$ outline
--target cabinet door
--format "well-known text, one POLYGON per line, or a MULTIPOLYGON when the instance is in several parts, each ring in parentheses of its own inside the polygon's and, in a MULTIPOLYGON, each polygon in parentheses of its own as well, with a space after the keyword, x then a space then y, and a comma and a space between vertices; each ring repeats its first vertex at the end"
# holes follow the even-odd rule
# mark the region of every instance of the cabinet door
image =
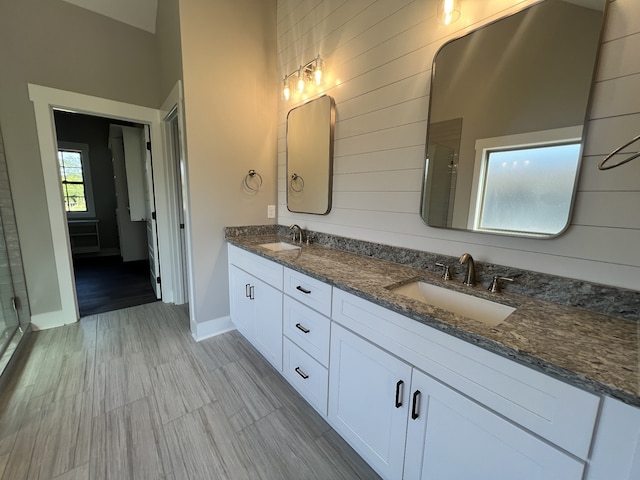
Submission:
POLYGON ((255 337, 255 303, 251 299, 254 294, 252 290, 254 279, 252 276, 233 265, 229 265, 230 285, 230 313, 233 323, 246 338, 253 342, 255 337))
POLYGON ((640 479, 640 409, 609 397, 604 397, 587 476, 586 480, 635 480, 640 479))
POLYGON ((403 469, 409 390, 411 378, 411 367, 360 337, 339 326, 334 323, 331 333, 329 419, 332 425, 369 464, 383 477, 396 479, 401 478, 403 469))
POLYGON ((250 289, 250 301, 255 302, 255 338, 254 345, 280 372, 282 369, 282 352, 283 338, 282 315, 282 293, 269 285, 253 277, 250 289))
POLYGON ((540 480, 582 480, 584 463, 567 455, 474 402, 421 372, 414 370, 411 392, 412 408, 418 415, 411 415, 408 422, 405 472, 404 479, 423 479, 454 480, 470 478, 500 480, 540 480), (414 407, 414 398, 418 404, 414 407))

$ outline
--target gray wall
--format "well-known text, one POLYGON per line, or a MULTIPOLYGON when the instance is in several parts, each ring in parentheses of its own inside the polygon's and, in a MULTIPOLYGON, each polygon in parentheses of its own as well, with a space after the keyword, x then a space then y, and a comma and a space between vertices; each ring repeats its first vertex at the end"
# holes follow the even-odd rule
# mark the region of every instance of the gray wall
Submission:
POLYGON ((157 43, 159 50, 159 59, 160 71, 159 75, 161 100, 165 99, 178 80, 182 80, 182 58, 180 32, 179 5, 179 0, 159 0, 156 21, 156 31, 157 43))
POLYGON ((190 307, 198 323, 227 317, 229 313, 226 249, 223 228, 228 225, 262 224, 276 220, 267 220, 267 205, 276 201, 276 120, 278 73, 276 67, 276 0, 180 0, 180 14, 187 138, 191 247, 193 256, 194 300, 190 307), (255 169, 264 178, 263 186, 257 194, 251 195, 243 190, 242 182, 249 169, 255 169))
POLYGON ((13 191, 16 214, 32 314, 38 314, 59 310, 61 305, 48 216, 33 107, 28 97, 27 84, 32 83, 157 108, 161 100, 158 83, 159 61, 156 37, 149 33, 59 0, 0 0, 0 122, 4 135, 7 162, 13 191))

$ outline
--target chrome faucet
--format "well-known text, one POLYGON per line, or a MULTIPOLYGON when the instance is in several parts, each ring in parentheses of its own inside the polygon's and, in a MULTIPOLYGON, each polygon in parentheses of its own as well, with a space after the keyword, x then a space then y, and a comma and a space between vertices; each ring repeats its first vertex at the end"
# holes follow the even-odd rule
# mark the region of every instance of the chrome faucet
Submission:
POLYGON ((298 237, 298 242, 301 243, 303 242, 303 231, 301 227, 297 224, 293 224, 290 226, 290 230, 292 233, 292 241, 296 242, 296 237, 298 237))
POLYGON ((468 253, 463 253, 460 258, 459 261, 460 264, 467 264, 467 270, 463 284, 469 286, 475 286, 475 264, 472 256, 468 253))

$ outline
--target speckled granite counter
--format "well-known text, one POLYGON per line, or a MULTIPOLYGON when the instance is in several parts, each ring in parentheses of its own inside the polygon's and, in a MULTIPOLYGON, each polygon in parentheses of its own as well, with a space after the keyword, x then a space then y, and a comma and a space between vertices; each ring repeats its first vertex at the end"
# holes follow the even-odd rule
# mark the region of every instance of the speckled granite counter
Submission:
POLYGON ((436 274, 404 265, 314 244, 302 246, 300 250, 273 252, 259 246, 264 243, 289 240, 275 235, 239 236, 226 238, 232 244, 323 281, 343 290, 469 342, 592 392, 605 394, 636 406, 640 406, 640 323, 511 293, 490 294, 483 286, 466 287, 455 281, 445 282, 436 274), (409 282, 416 279, 422 279, 428 282, 516 307, 516 311, 501 324, 493 327, 422 303, 392 292, 387 287, 409 282))

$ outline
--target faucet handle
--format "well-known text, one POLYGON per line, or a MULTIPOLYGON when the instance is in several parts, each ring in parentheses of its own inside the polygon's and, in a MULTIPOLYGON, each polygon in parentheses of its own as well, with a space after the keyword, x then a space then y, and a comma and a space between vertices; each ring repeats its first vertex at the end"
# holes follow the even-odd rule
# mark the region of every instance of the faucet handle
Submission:
POLYGON ((435 265, 443 268, 443 273, 442 271, 441 278, 444 280, 450 280, 451 278, 450 267, 447 265, 440 263, 436 263, 435 265))
POLYGON ((489 285, 488 290, 492 293, 496 293, 500 292, 499 280, 512 282, 515 280, 513 278, 505 277, 501 277, 497 275, 494 275, 492 280, 489 285))

